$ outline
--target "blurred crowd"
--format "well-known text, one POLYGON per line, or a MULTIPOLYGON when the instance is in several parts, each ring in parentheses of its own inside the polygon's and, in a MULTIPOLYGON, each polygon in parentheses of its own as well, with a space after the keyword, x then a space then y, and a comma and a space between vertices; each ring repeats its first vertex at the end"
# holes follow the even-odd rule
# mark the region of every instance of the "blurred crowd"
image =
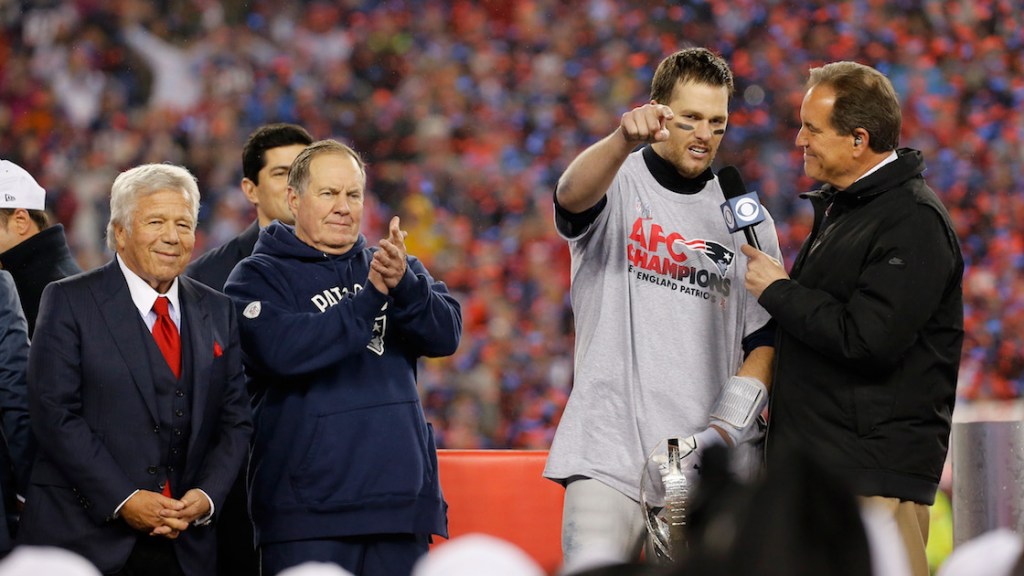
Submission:
POLYGON ((120 170, 145 162, 181 163, 198 176, 203 200, 196 256, 236 235, 255 218, 239 189, 241 145, 253 128, 272 121, 298 122, 316 138, 334 137, 355 146, 371 164, 364 232, 376 243, 392 214, 401 216, 409 247, 464 305, 463 345, 453 358, 424 362, 419 375, 426 409, 443 447, 547 448, 572 384, 573 341, 567 248, 552 225, 552 196, 557 177, 579 150, 616 128, 621 113, 647 101, 653 68, 662 57, 684 46, 707 45, 730 61, 737 79, 728 128, 716 168, 733 163, 775 216, 786 259, 792 260, 810 227, 810 211, 798 194, 815 186, 803 176, 801 152, 793 143, 807 69, 828 61, 850 59, 872 65, 890 76, 905 105, 902 145, 922 149, 928 166, 926 176, 952 213, 964 248, 966 337, 958 395, 961 400, 1020 398, 1024 393, 1024 100, 1024 9, 1017 0, 686 0, 670 3, 621 0, 287 0, 0 0, 0 156, 26 167, 48 191, 47 205, 67 229, 69 242, 84 270, 109 260, 103 240, 110 183, 120 170))

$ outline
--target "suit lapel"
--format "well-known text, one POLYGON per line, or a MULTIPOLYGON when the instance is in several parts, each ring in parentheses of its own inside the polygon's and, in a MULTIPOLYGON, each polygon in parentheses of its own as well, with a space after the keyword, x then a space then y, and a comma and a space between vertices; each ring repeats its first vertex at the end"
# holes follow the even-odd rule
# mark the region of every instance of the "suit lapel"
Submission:
POLYGON ((189 448, 193 444, 201 427, 206 403, 208 399, 210 370, 213 361, 214 329, 203 296, 195 287, 192 281, 187 277, 179 276, 179 289, 180 303, 184 311, 183 336, 188 338, 192 361, 191 372, 193 380, 192 385, 191 435, 189 441, 189 448))
POLYGON ((103 271, 101 282, 94 286, 94 296, 112 339, 123 360, 128 367, 135 385, 139 391, 154 421, 159 422, 155 395, 145 341, 138 338, 140 315, 131 297, 126 281, 115 259, 106 265, 103 271))

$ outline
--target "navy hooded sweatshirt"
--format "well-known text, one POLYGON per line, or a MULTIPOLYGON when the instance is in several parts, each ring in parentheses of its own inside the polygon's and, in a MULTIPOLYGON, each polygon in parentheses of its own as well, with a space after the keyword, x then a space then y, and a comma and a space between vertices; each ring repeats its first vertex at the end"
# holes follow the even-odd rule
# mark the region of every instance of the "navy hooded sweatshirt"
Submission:
POLYGON ((253 253, 234 268, 224 289, 237 305, 248 386, 253 395, 255 432, 248 472, 250 503, 257 543, 389 533, 447 534, 446 504, 441 494, 432 428, 426 423, 416 387, 416 358, 452 355, 458 347, 462 325, 460 306, 442 282, 435 281, 416 258, 409 256, 406 276, 385 296, 367 281, 374 248, 368 248, 363 235, 345 255, 328 255, 300 241, 291 227, 275 222, 261 232, 253 253))

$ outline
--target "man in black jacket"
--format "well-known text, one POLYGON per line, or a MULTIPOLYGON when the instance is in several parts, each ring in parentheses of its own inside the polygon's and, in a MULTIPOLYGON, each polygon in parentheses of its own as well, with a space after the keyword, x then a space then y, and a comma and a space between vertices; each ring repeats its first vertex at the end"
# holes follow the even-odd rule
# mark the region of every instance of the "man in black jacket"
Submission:
POLYGON ((228 276, 238 262, 252 253, 260 230, 276 219, 288 224, 294 224, 294 218, 287 205, 287 181, 290 165, 297 155, 314 140, 302 126, 285 123, 263 125, 251 134, 243 147, 242 158, 243 177, 240 185, 243 192, 256 209, 257 219, 240 235, 221 246, 206 253, 188 266, 185 274, 221 292, 228 276))
POLYGON ((59 224, 50 226, 50 219, 45 210, 45 191, 28 172, 13 162, 0 159, 0 267, 8 271, 14 279, 28 325, 29 337, 33 334, 42 292, 48 283, 82 272, 68 248, 63 226, 59 224))
POLYGON ((825 184, 821 189, 804 195, 815 209, 815 224, 789 274, 773 259, 747 246, 742 249, 750 258, 745 285, 778 323, 775 372, 767 439, 768 467, 791 444, 802 443, 820 460, 840 471, 866 503, 885 506, 897 521, 914 575, 927 575, 928 505, 933 504, 947 450, 963 336, 962 278, 964 263, 948 213, 923 178, 924 164, 920 151, 897 148, 901 125, 899 101, 889 80, 875 69, 851 62, 839 62, 812 69, 801 109, 801 127, 795 143, 804 149, 805 174, 825 184))

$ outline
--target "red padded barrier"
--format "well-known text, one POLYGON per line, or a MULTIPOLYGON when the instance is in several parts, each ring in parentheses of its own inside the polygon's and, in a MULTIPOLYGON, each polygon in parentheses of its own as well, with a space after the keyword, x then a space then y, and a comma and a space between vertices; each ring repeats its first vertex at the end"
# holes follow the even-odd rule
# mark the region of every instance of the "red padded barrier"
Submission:
MULTIPOLYGON (((439 473, 443 493, 448 504, 449 533, 451 538, 470 533, 484 533, 504 539, 520 547, 539 563, 547 573, 553 574, 561 564, 560 532, 564 489, 556 483, 541 476, 548 454, 546 450, 472 450, 444 449, 438 451, 439 473)), ((443 546, 447 541, 436 537, 432 547, 443 546)))

